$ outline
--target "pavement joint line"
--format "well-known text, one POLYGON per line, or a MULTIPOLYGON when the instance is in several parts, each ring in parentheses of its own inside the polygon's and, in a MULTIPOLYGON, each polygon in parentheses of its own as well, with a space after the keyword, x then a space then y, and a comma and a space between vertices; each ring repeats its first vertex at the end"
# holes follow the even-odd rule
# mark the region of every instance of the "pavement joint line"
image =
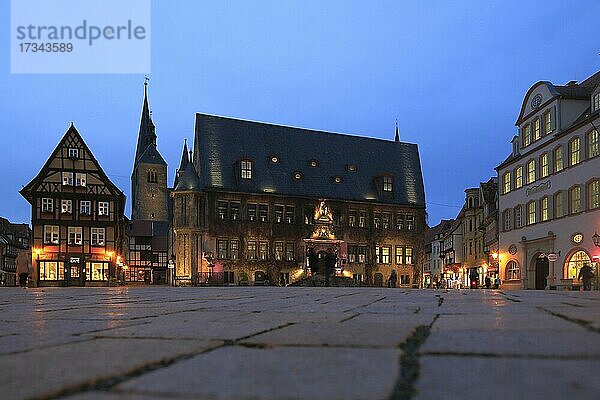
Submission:
POLYGON ((561 302, 561 304, 563 304, 579 308, 585 308, 585 306, 577 304, 575 304, 567 302, 561 302))
POLYGON ((358 313, 355 313, 357 314, 354 314, 350 316, 339 321, 339 323, 342 323, 350 320, 355 318, 360 315, 362 314, 358 313))
POLYGON ((580 326, 587 330, 588 330, 595 333, 600 333, 600 329, 592 327, 590 322, 588 321, 577 318, 569 317, 542 307, 538 307, 538 309, 542 310, 554 316, 565 320, 580 326))
POLYGON ((460 352, 437 352, 432 351, 420 353, 420 356, 449 357, 482 358, 511 359, 528 359, 551 360, 598 360, 598 357, 594 355, 556 355, 534 354, 506 354, 492 353, 474 352, 470 353, 460 352))
POLYGON ((73 395, 94 391, 108 391, 119 384, 128 380, 145 374, 150 372, 170 366, 178 362, 203 354, 208 353, 225 346, 225 343, 211 348, 192 352, 154 362, 149 363, 125 373, 121 373, 116 376, 102 378, 61 389, 52 394, 42 396, 32 397, 31 400, 53 400, 73 395))
MULTIPOLYGON (((60 343, 45 345, 37 346, 33 348, 5 353, 0 354, 0 358, 8 356, 14 356, 12 355, 22 354, 30 352, 37 350, 44 350, 52 348, 57 347, 68 345, 75 343, 80 343, 92 341, 96 339, 94 336, 90 336, 90 337, 83 340, 76 340, 60 343)), ((74 338, 77 338, 73 334, 74 338)))
POLYGON ((381 301, 387 298, 387 296, 382 296, 384 297, 379 298, 368 303, 363 305, 359 305, 355 307, 345 310, 341 311, 344 312, 350 312, 360 308, 364 308, 381 301))
POLYGON ((419 349, 425 342, 430 334, 433 325, 439 317, 437 313, 432 322, 428 325, 421 325, 415 328, 414 332, 399 346, 402 350, 399 362, 399 373, 393 390, 389 398, 391 400, 410 400, 416 393, 416 384, 419 378, 420 370, 420 365, 419 360, 420 356, 419 349))

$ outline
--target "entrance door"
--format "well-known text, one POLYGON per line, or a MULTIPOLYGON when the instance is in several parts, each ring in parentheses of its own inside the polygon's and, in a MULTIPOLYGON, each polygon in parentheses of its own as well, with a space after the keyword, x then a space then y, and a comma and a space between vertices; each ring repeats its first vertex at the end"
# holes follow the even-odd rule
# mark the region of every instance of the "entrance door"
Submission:
POLYGON ((535 268, 535 290, 544 290, 546 286, 546 279, 549 273, 549 260, 545 257, 543 258, 537 258, 535 268))

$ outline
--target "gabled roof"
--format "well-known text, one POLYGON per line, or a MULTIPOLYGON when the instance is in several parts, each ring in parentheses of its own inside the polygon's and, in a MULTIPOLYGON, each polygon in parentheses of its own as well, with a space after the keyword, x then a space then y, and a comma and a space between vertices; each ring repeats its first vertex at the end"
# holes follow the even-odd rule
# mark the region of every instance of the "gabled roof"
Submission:
POLYGON ((90 157, 101 179, 113 195, 117 195, 122 196, 123 204, 125 201, 125 196, 121 190, 110 180, 77 130, 72 122, 70 126, 46 161, 38 174, 26 185, 18 192, 29 201, 31 201, 31 195, 47 175, 47 171, 53 159, 59 156, 60 149, 67 146, 67 142, 74 143, 78 143, 90 157))
POLYGON ((273 193, 306 197, 367 201, 425 207, 425 198, 418 147, 414 144, 290 127, 197 113, 196 118, 194 153, 194 164, 199 175, 201 187, 253 193, 273 193), (376 179, 384 175, 393 176, 394 196, 385 196, 376 185, 376 179), (252 180, 239 178, 239 162, 245 158, 253 162, 252 180), (309 167, 309 160, 317 160, 318 167, 309 167), (301 179, 293 178, 296 171, 302 175, 301 179), (333 177, 340 177, 342 182, 336 183, 333 177), (356 166, 356 171, 350 171, 349 165, 356 166), (273 156, 277 156, 277 162, 270 161, 273 156))

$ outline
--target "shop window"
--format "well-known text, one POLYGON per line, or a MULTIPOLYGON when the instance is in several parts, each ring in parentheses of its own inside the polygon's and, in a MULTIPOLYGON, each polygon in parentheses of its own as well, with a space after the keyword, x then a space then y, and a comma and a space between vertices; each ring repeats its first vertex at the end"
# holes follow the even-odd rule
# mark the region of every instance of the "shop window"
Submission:
POLYGON ((591 266, 591 259, 585 251, 576 251, 570 258, 567 264, 567 279, 578 279, 579 272, 582 267, 586 264, 591 266))
POLYGON ((506 270, 506 280, 519 280, 520 278, 520 269, 516 261, 510 261, 507 263, 506 270))

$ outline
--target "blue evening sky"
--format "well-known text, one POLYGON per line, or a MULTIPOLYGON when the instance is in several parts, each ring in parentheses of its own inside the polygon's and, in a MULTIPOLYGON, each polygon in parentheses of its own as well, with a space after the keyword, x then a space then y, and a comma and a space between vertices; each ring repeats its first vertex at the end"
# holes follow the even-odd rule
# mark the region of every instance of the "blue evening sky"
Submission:
MULTIPOLYGON (((570 80, 582 80, 600 69, 600 44, 597 33, 600 1, 585 1, 279 1, 179 1, 156 0, 152 2, 152 60, 150 103, 157 128, 159 149, 169 164, 169 182, 173 180, 184 138, 192 139, 195 111, 322 130, 393 139, 395 118, 399 123, 402 140, 419 144, 430 224, 455 216, 463 200, 464 191, 495 174, 494 168, 510 153, 510 139, 516 131, 514 125, 525 91, 538 80, 548 80, 561 85, 570 80)), ((2 141, 0 148, 0 215, 17 222, 30 222, 30 208, 17 191, 35 176, 72 120, 111 179, 130 197, 130 177, 139 122, 143 87, 143 75, 11 75, 9 57, 9 2, 4 0, 0 9, 0 125, 2 141)))

